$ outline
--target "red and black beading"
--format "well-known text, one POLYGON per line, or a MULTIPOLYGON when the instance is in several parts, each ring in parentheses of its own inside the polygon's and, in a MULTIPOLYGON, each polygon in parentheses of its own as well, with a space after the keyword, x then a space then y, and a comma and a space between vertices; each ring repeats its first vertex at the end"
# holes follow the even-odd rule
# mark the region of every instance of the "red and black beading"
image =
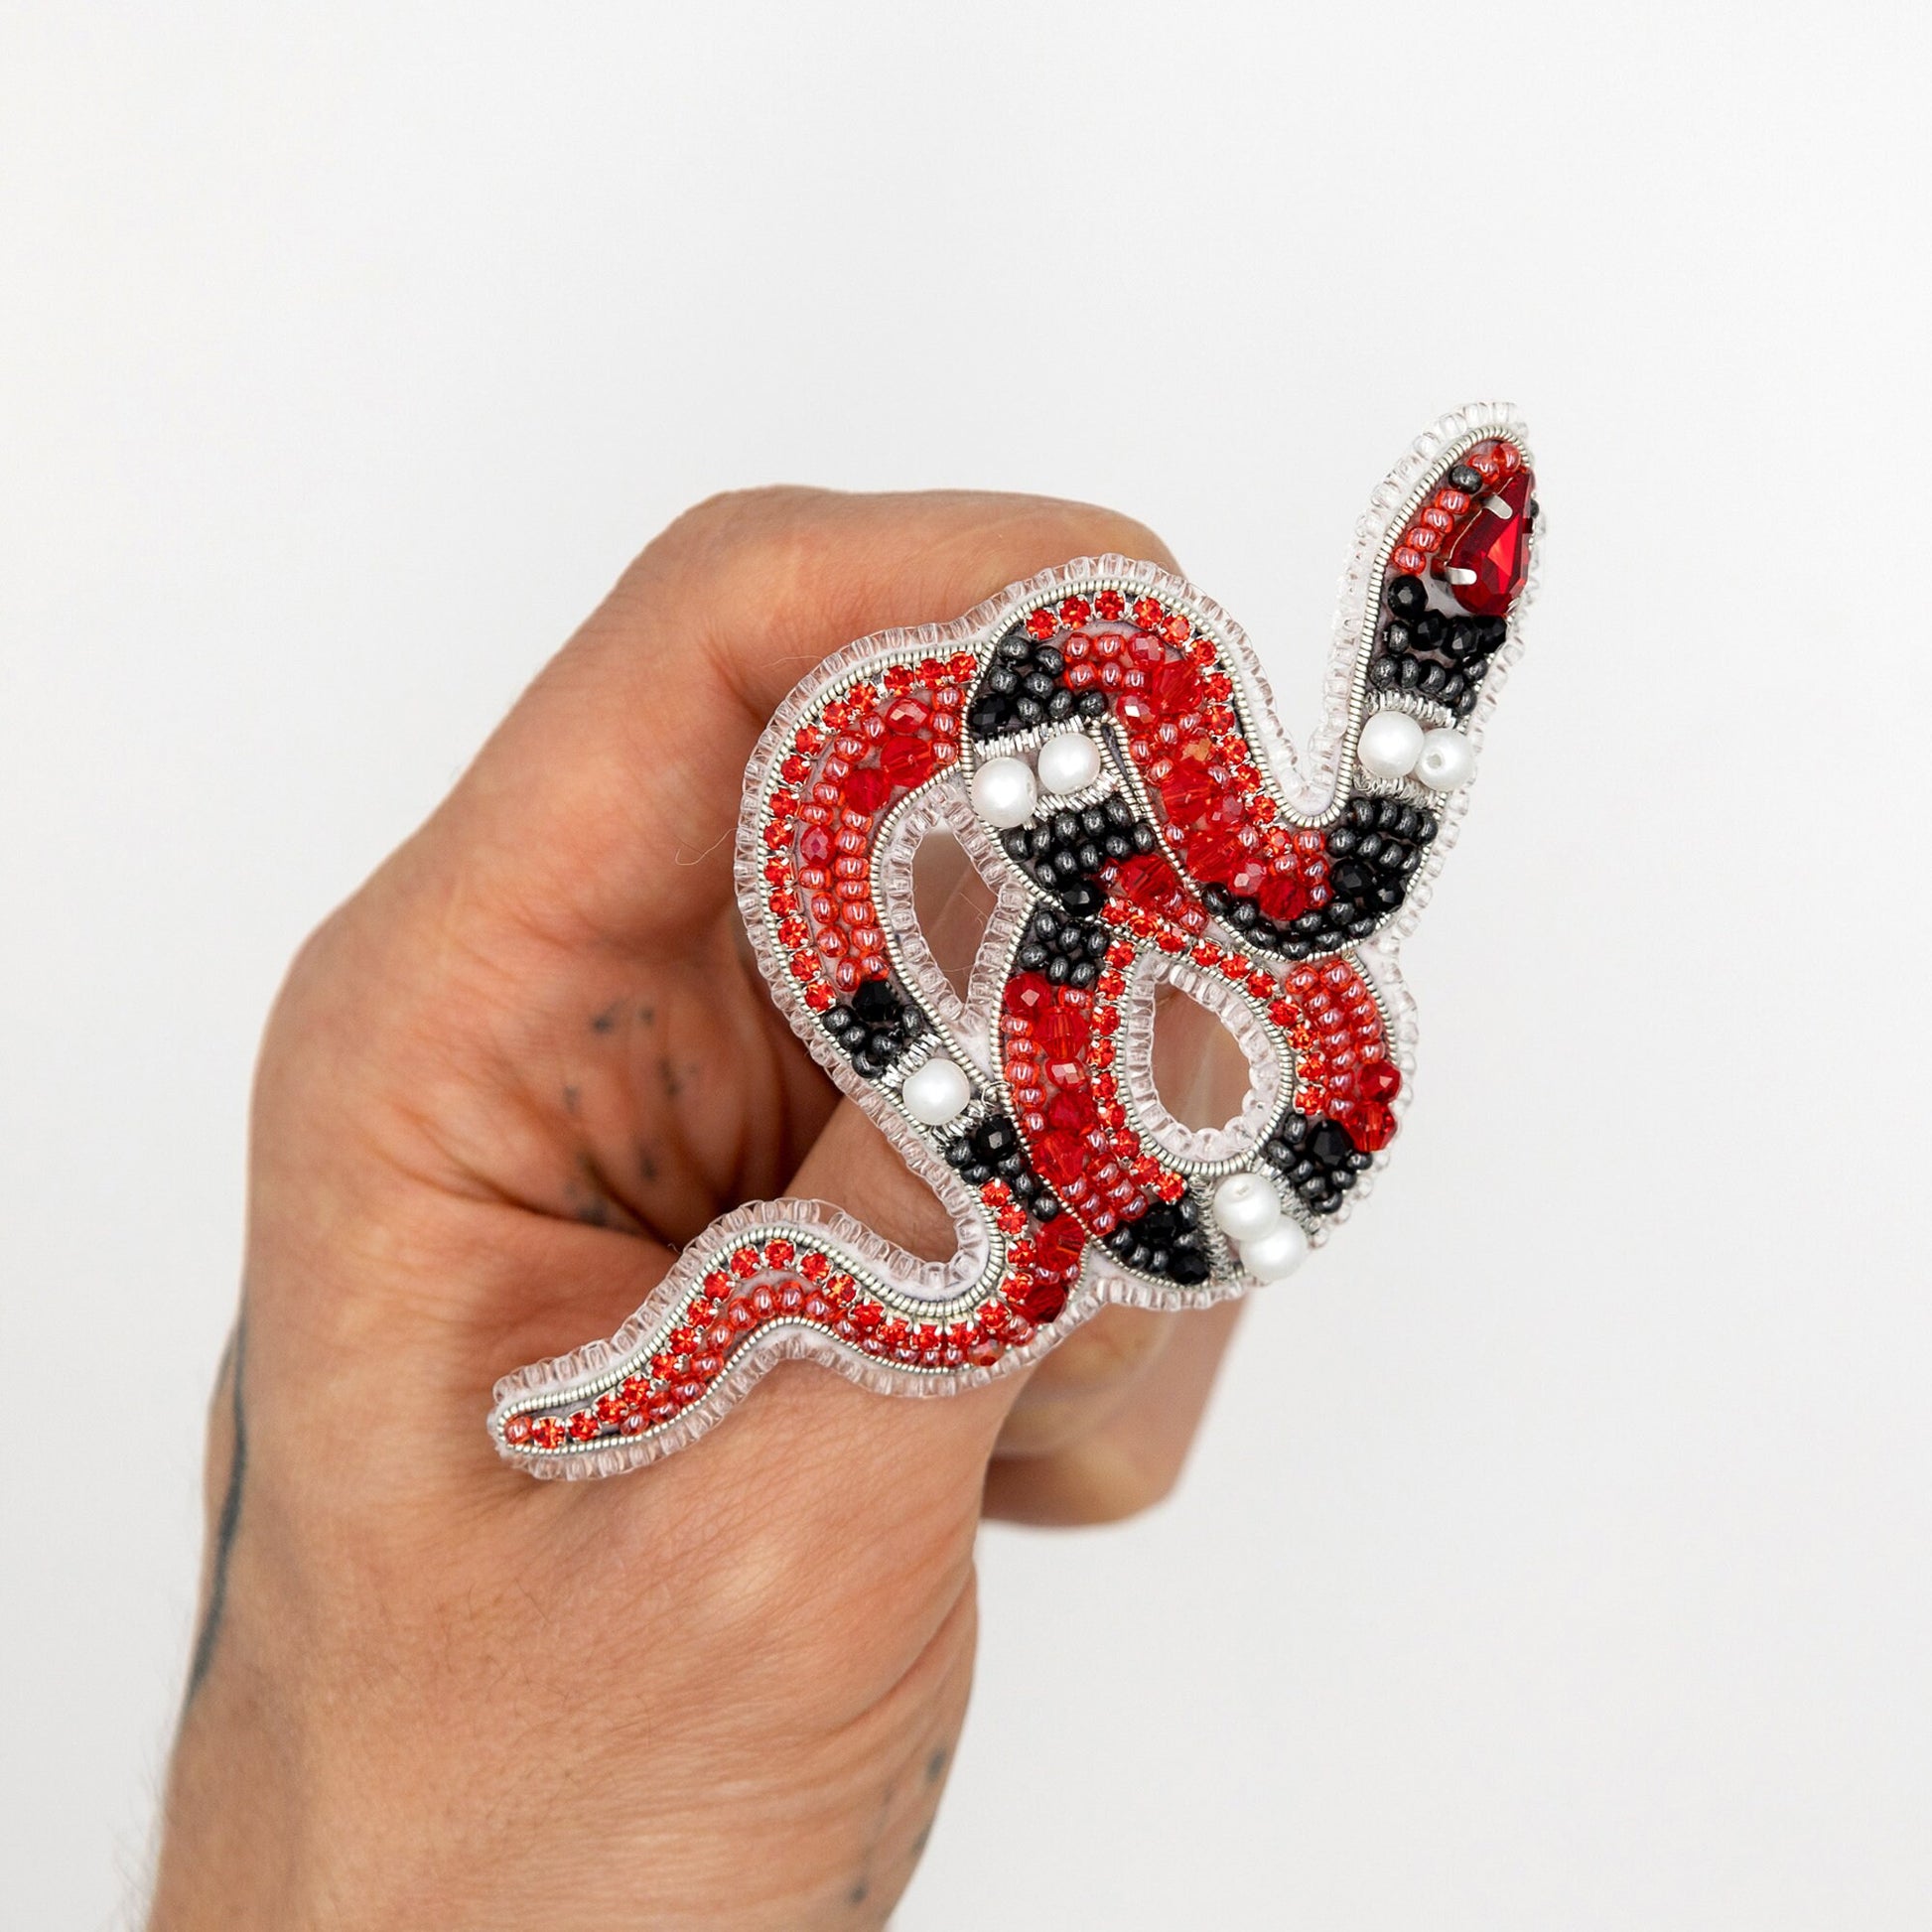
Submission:
MULTIPOLYGON (((900 973, 876 895, 875 850, 896 807, 960 767, 1076 727, 1110 745, 1114 768, 1078 799, 1049 800, 996 843, 1029 895, 995 1017, 994 1081, 954 1123, 920 1131, 978 1201, 1004 1252, 989 1287, 945 1320, 916 1318, 813 1233, 740 1241, 697 1281, 647 1359, 568 1414, 512 1409, 501 1423, 505 1445, 554 1450, 661 1430, 702 1402, 759 1336, 782 1324, 819 1327, 865 1357, 917 1374, 991 1368, 1062 1316, 1091 1245, 1172 1297, 1214 1288, 1233 1262, 1187 1175, 1141 1132, 1117 1056, 1138 972, 1181 964, 1247 1006, 1293 1071, 1283 1104, 1251 1153, 1309 1221, 1335 1213, 1394 1135, 1401 1084, 1380 1000, 1353 951, 1400 911, 1442 826, 1430 793, 1356 777, 1312 824, 1291 812, 1255 743, 1248 696, 1195 618, 1150 594, 1094 582, 1020 613, 988 646, 878 662, 813 703, 767 769, 759 826, 763 906, 784 974, 855 1077, 895 1093, 901 1062, 926 1053, 936 1021, 900 973)), ((1472 712, 1523 584, 1536 512, 1532 476, 1515 444, 1498 435, 1465 448, 1386 539, 1357 690, 1458 719, 1472 712)))

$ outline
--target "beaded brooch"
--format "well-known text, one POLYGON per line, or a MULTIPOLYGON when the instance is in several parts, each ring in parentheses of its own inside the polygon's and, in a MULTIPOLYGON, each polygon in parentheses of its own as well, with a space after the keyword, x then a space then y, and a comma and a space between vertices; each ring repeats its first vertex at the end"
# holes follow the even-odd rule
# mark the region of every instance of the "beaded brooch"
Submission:
POLYGON ((823 1201, 750 1202, 714 1222, 617 1335, 500 1380, 488 1426, 499 1451, 537 1476, 605 1475, 645 1463, 702 1434, 778 1359, 812 1357, 886 1394, 947 1394, 1031 1363, 1105 1303, 1199 1308, 1289 1275, 1365 1194, 1404 1112, 1417 1030, 1396 961, 1454 834, 1530 585, 1537 511, 1525 433, 1506 406, 1476 405, 1443 418, 1374 492, 1343 580, 1322 724, 1298 762, 1241 629, 1182 578, 1120 556, 1075 560, 1006 590, 950 624, 877 633, 840 651, 787 697, 751 758, 736 853, 737 896, 759 962, 793 1030, 944 1202, 958 1233, 950 1260, 922 1262, 823 1201), (1155 1001, 1170 986, 1200 1004, 1231 1033, 1248 1064, 1245 1102, 1222 1126, 1185 1127, 1164 1107, 1152 1067, 1155 1001), (955 838, 997 900, 963 993, 938 966, 913 909, 913 855, 938 834, 955 838))

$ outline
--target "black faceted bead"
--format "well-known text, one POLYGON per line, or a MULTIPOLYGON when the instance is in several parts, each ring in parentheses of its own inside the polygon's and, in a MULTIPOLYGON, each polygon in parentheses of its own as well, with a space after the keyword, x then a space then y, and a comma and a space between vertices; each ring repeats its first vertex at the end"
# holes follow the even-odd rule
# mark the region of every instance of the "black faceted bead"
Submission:
POLYGON ((1427 592, 1419 578, 1408 575, 1396 575, 1389 580, 1385 593, 1385 600, 1389 609, 1399 617, 1414 618, 1427 609, 1427 592))

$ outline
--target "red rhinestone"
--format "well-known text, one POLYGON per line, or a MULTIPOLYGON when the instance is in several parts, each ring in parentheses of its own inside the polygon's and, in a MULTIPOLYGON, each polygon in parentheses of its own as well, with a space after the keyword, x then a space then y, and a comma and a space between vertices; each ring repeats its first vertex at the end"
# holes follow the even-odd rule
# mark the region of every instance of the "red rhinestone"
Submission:
POLYGON ((1125 599, 1119 591, 1108 589, 1099 592, 1094 600, 1096 612, 1102 620, 1109 621, 1118 621, 1125 610, 1125 599))
POLYGON ((1145 628, 1152 629, 1161 623, 1166 614, 1162 605, 1150 596, 1137 599, 1132 608, 1134 621, 1145 628))
POLYGON ((1034 638, 1042 640, 1051 636, 1059 625, 1053 611, 1042 608, 1034 612, 1027 621, 1025 627, 1034 638))
POLYGON ((1522 470, 1477 505, 1475 513, 1451 546, 1437 557, 1436 570, 1448 579, 1450 594, 1463 609, 1479 617, 1505 617, 1521 587, 1528 560, 1528 507, 1533 482, 1528 472, 1522 470), (1473 572, 1473 582, 1454 581, 1460 572, 1473 572), (1499 516, 1491 504, 1507 507, 1508 517, 1499 516))
POLYGON ((580 1442, 592 1440, 600 1433, 599 1419, 591 1411, 578 1411, 569 1418, 568 1428, 570 1436, 580 1442))
POLYGON ((530 1439, 534 1447, 544 1449, 560 1448, 565 1438, 564 1426, 555 1418, 546 1417, 533 1420, 530 1426, 530 1439))

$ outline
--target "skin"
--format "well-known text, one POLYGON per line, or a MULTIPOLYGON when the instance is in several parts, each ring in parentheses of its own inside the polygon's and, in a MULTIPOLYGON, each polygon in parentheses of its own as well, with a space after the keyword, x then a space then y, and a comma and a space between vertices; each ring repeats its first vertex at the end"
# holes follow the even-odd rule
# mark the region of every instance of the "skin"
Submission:
POLYGON ((204 1615, 168 1782, 152 1928, 322 1927, 820 1928, 882 1926, 909 1878, 939 1804, 967 1701, 975 1645, 974 1538, 983 1515, 1048 1526, 1116 1521, 1161 1500, 1175 1483, 1235 1316, 1106 1311, 1032 1372, 944 1402, 890 1401, 806 1364, 784 1364, 696 1446, 621 1481, 537 1484, 497 1460, 482 1427, 491 1380, 505 1369, 613 1331, 708 1221, 743 1198, 789 1193, 832 1199, 915 1250, 949 1252, 950 1223, 860 1112, 837 1096, 776 1013, 738 927, 729 857, 746 757, 792 683, 843 642, 889 624, 949 619, 1006 584, 1073 556, 1114 550, 1173 565, 1147 529, 1100 508, 962 492, 867 497, 783 488, 712 499, 654 541, 519 703, 439 811, 300 951, 267 1028, 254 1100, 244 1311, 210 1406, 204 1615))

